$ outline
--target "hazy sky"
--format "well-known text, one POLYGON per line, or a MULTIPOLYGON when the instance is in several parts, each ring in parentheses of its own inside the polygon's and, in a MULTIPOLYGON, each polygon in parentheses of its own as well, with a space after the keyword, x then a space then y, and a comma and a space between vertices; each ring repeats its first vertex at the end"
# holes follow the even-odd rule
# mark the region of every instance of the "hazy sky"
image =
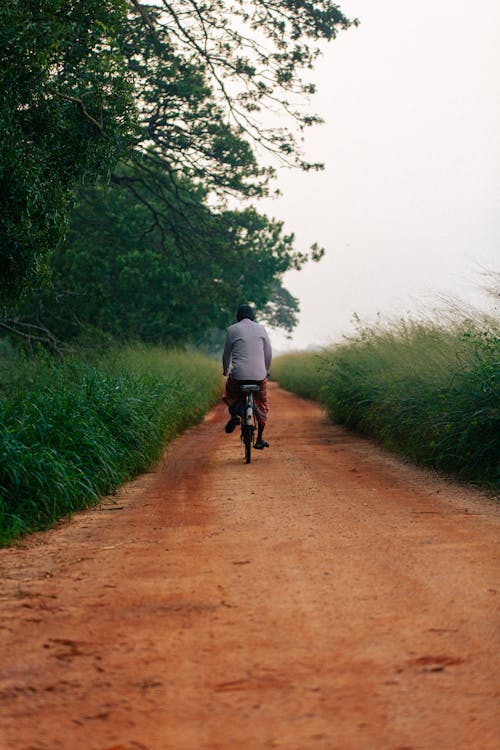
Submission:
POLYGON ((317 240, 328 252, 320 264, 309 264, 303 271, 287 274, 286 285, 301 301, 301 318, 290 345, 279 334, 272 337, 276 348, 304 348, 312 344, 325 344, 349 331, 353 312, 368 320, 381 314, 403 314, 422 305, 431 307, 438 292, 462 297, 474 302, 479 297, 480 265, 500 270, 500 0, 376 0, 338 0, 345 14, 360 18, 361 26, 340 34, 319 63, 313 78, 319 88, 310 108, 325 118, 327 124, 309 130, 305 146, 307 158, 326 162, 326 171, 314 175, 281 170, 278 181, 284 197, 261 204, 263 211, 285 221, 286 230, 296 233, 298 247, 304 249, 317 240))

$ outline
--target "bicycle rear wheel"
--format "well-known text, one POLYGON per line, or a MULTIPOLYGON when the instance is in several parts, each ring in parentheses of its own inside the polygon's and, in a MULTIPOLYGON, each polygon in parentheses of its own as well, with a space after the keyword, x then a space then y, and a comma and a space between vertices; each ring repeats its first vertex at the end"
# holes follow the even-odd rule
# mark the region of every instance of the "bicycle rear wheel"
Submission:
POLYGON ((243 437, 245 456, 245 463, 251 463, 251 452, 253 437, 253 432, 254 430, 253 425, 243 424, 243 437))
POLYGON ((246 384, 241 387, 244 393, 241 432, 241 439, 244 445, 245 463, 251 463, 251 451, 253 443, 253 439, 255 430, 255 411, 253 393, 259 390, 258 384, 246 384))
POLYGON ((244 405, 242 421, 242 439, 244 447, 245 463, 249 464, 251 461, 251 452, 253 440, 254 425, 253 422, 253 400, 252 393, 246 392, 244 399, 244 405))

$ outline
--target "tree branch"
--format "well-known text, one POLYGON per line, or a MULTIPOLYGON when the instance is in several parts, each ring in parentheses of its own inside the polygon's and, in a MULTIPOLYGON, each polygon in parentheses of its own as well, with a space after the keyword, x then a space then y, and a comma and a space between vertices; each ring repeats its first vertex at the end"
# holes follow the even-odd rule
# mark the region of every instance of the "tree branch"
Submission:
POLYGON ((69 95, 63 93, 59 91, 55 91, 56 96, 66 101, 69 101, 77 104, 80 108, 85 118, 93 125, 97 128, 102 136, 105 136, 102 114, 102 106, 100 106, 100 122, 91 115, 86 108, 82 98, 69 95))

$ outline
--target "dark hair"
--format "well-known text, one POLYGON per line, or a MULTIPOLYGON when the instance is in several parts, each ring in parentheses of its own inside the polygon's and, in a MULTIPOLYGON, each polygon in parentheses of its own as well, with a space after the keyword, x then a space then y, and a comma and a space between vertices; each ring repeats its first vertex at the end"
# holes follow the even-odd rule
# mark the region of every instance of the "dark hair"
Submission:
POLYGON ((255 316, 253 308, 250 305, 244 304, 239 306, 236 317, 238 322, 246 318, 253 320, 255 316))

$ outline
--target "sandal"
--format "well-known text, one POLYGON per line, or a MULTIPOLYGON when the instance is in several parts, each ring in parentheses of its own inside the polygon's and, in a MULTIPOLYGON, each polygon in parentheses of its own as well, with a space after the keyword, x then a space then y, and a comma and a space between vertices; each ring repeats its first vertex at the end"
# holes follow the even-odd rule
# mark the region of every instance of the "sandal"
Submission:
POLYGON ((262 439, 260 439, 256 441, 254 445, 254 449, 261 450, 265 448, 269 447, 269 443, 262 439))

